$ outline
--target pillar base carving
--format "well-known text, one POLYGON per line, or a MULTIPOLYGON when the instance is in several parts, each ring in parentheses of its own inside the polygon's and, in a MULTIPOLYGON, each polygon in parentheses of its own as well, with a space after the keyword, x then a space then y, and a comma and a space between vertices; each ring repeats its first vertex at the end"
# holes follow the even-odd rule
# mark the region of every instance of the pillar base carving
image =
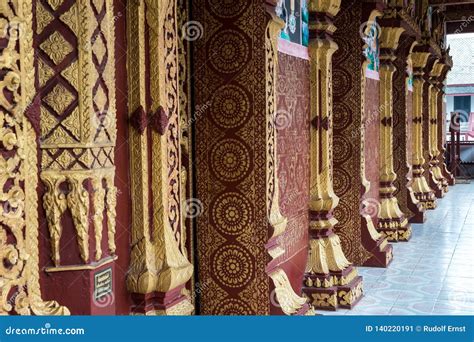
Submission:
POLYGON ((319 231, 310 242, 310 247, 308 261, 303 288, 303 292, 309 299, 311 304, 317 309, 334 311, 340 308, 352 308, 361 298, 363 294, 362 285, 362 277, 358 275, 357 269, 347 260, 342 251, 339 237, 331 232, 327 231, 324 233, 319 231))
POLYGON ((433 189, 436 198, 443 198, 445 194, 448 190, 448 181, 443 177, 442 172, 439 166, 435 166, 431 167, 431 169, 429 173, 429 185, 431 189, 433 189))
POLYGON ((376 267, 387 267, 393 259, 393 254, 392 252, 393 248, 391 244, 389 244, 387 238, 382 234, 375 229, 373 222, 370 218, 363 218, 362 223, 363 227, 362 232, 362 240, 365 241, 364 247, 367 251, 371 253, 371 257, 364 261, 361 266, 376 267))
MULTIPOLYGON (((382 234, 389 242, 408 241, 411 236, 411 227, 408 220, 400 209, 397 198, 393 196, 392 191, 388 191, 391 194, 381 200, 380 211, 378 218, 378 232, 382 234)), ((381 193, 384 188, 381 188, 381 193)))
POLYGON ((386 267, 390 264, 393 259, 393 249, 392 245, 388 244, 388 240, 384 238, 378 241, 377 245, 373 248, 372 252, 373 256, 365 262, 362 266, 371 267, 386 267))
MULTIPOLYGON (((443 161, 440 168, 443 176, 446 180, 449 186, 452 186, 456 184, 455 179, 453 175, 449 172, 447 167, 444 161, 443 161)), ((448 192, 448 190, 445 191, 448 192)))
MULTIPOLYGON (((346 285, 327 287, 329 288, 304 286, 303 291, 309 298, 310 302, 315 309, 330 311, 335 311, 340 308, 347 309, 351 309, 363 298, 363 281, 362 277, 357 275, 346 285)), ((352 266, 343 272, 349 272, 349 277, 352 272, 357 273, 356 269, 352 266)), ((342 278, 341 274, 331 273, 329 277, 338 278, 336 277, 342 278)), ((326 280, 325 275, 321 275, 326 280)), ((316 275, 315 279, 320 276, 316 275)))
POLYGON ((426 220, 426 211, 422 205, 416 198, 413 190, 411 186, 408 186, 407 189, 408 190, 407 195, 407 206, 409 210, 414 214, 410 217, 409 222, 412 223, 416 223, 421 224, 425 222, 426 220))
MULTIPOLYGON (((415 197, 421 204, 424 209, 435 209, 437 206, 435 194, 432 190, 428 185, 426 178, 422 175, 414 176, 413 184, 413 188, 415 197)), ((415 165, 414 169, 418 168, 415 165)))

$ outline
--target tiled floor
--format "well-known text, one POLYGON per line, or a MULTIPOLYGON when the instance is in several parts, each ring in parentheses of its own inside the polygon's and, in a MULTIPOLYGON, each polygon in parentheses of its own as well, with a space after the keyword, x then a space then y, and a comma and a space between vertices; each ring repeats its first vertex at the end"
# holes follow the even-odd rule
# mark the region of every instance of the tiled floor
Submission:
POLYGON ((438 201, 438 208, 427 213, 426 223, 412 225, 413 236, 408 243, 394 243, 394 259, 388 269, 360 267, 359 271, 364 278, 364 288, 365 296, 353 310, 342 310, 325 314, 346 315, 474 315, 474 182, 470 184, 458 184, 451 188, 444 198, 438 201))

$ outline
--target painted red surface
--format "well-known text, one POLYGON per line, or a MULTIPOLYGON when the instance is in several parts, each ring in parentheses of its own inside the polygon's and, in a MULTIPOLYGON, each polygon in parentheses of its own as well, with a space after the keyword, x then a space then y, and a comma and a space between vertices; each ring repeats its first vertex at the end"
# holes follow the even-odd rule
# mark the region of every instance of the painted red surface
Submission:
POLYGON ((277 134, 278 173, 280 190, 280 208, 284 216, 289 220, 285 233, 279 239, 285 250, 285 254, 281 257, 282 267, 286 272, 296 293, 301 294, 302 281, 307 259, 308 231, 309 224, 308 213, 309 187, 310 168, 309 163, 310 130, 309 115, 309 92, 310 82, 309 61, 281 53, 279 53, 279 63, 277 89, 277 111, 279 126, 277 134))

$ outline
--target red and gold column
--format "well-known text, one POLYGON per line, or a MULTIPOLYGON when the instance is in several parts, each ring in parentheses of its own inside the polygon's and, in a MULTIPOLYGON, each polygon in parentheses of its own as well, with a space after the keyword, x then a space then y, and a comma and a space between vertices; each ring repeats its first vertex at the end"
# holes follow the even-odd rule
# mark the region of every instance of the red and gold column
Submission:
POLYGON ((333 138, 332 77, 332 57, 338 47, 331 36, 335 29, 332 19, 340 10, 340 1, 309 2, 310 17, 310 35, 309 46, 311 78, 310 99, 311 136, 310 163, 311 172, 310 183, 310 233, 309 252, 304 281, 305 286, 303 290, 317 309, 335 310, 339 307, 350 308, 362 297, 362 279, 344 254, 339 236, 335 233, 334 228, 338 221, 334 218, 333 213, 339 201, 333 189, 333 172, 332 168, 333 158, 332 150, 333 138))
POLYGON ((116 222, 116 198, 114 152, 116 138, 115 69, 115 29, 113 0, 83 1, 66 0, 62 1, 35 1, 35 15, 34 42, 37 53, 37 75, 36 79, 41 158, 42 202, 49 236, 50 256, 45 263, 47 275, 42 279, 50 295, 62 299, 74 314, 115 314, 114 283, 116 252, 115 240, 116 222), (71 292, 83 293, 83 297, 70 296, 71 292))
POLYGON ((436 198, 442 198, 448 190, 448 181, 444 178, 438 157, 440 153, 438 139, 440 138, 438 135, 438 125, 443 124, 438 121, 438 114, 440 94, 441 90, 440 87, 439 80, 445 72, 445 67, 447 70, 447 66, 439 61, 436 61, 430 74, 430 80, 431 84, 429 90, 429 145, 428 143, 429 151, 430 164, 429 175, 429 185, 435 192, 436 198))
POLYGON ((334 192, 341 199, 333 214, 338 221, 334 230, 339 235, 344 253, 355 265, 385 267, 392 261, 392 247, 384 236, 377 231, 380 202, 379 186, 380 182, 379 157, 380 128, 379 63, 379 39, 377 19, 381 14, 382 2, 368 2, 362 1, 354 3, 342 1, 340 13, 334 18, 334 24, 337 28, 332 37, 339 47, 333 58, 333 107, 334 111, 333 130, 333 168, 334 192))
POLYGON ((396 69, 393 75, 393 87, 392 91, 393 101, 392 117, 393 121, 393 160, 394 172, 398 175, 394 181, 395 193, 400 209, 411 223, 422 223, 425 219, 425 210, 415 196, 412 188, 413 180, 412 155, 413 105, 413 67, 410 54, 416 43, 416 39, 421 36, 421 30, 416 20, 412 5, 408 9, 403 1, 391 1, 387 10, 386 8, 381 22, 382 26, 401 27, 405 30, 399 40, 399 44, 395 53, 392 63, 396 69))
POLYGON ((133 314, 157 315, 188 315, 195 311, 185 286, 193 274, 193 266, 187 258, 186 246, 185 219, 188 211, 201 210, 197 201, 191 201, 187 206, 185 198, 186 174, 182 172, 182 161, 181 144, 184 144, 180 119, 179 69, 180 65, 178 42, 177 11, 177 0, 157 1, 131 1, 127 7, 128 43, 128 93, 130 124, 129 134, 132 205, 132 227, 131 258, 127 281, 127 287, 132 296, 133 305, 131 309, 133 314))
POLYGON ((425 171, 424 167, 425 161, 423 154, 423 134, 430 134, 423 131, 423 117, 429 113, 424 114, 424 103, 425 93, 428 87, 425 77, 425 70, 430 56, 430 52, 413 52, 411 55, 414 70, 413 93, 413 154, 412 158, 413 168, 413 176, 414 178, 412 187, 416 197, 422 204, 425 209, 433 209, 437 206, 434 192, 429 186, 427 180, 424 175, 425 171))
POLYGON ((305 297, 301 295, 301 278, 304 270, 294 266, 287 272, 284 268, 288 260, 283 241, 288 221, 280 209, 280 192, 278 154, 277 72, 278 68, 277 39, 284 23, 274 15, 276 1, 219 1, 197 0, 192 2, 192 23, 197 28, 202 27, 201 35, 194 41, 193 52, 194 81, 193 86, 195 108, 203 108, 194 121, 196 183, 197 191, 203 210, 197 220, 196 239, 199 283, 206 285, 206 289, 199 294, 201 314, 212 315, 262 315, 275 314, 300 315, 313 313, 305 297))
MULTIPOLYGON (((39 265, 40 261, 39 240, 40 226, 38 218, 38 134, 39 113, 35 110, 35 79, 33 33, 33 9, 31 0, 4 1, 0 7, 0 80, 1 87, 0 106, 0 160, 2 167, 0 172, 1 186, 0 245, 2 264, 0 272, 0 315, 14 314, 19 315, 69 315, 69 309, 55 301, 44 301, 41 294, 39 265)), ((61 296, 51 296, 56 299, 61 296)))
MULTIPOLYGON (((447 131, 446 122, 446 116, 444 104, 444 87, 447 74, 451 68, 452 64, 451 57, 445 52, 443 53, 442 64, 445 66, 442 73, 437 79, 437 83, 436 85, 438 89, 436 105, 437 131, 437 143, 439 153, 436 158, 439 160, 438 165, 441 170, 441 174, 446 181, 451 186, 455 184, 455 179, 451 173, 449 172, 445 162, 446 140, 447 131)), ((446 186, 445 191, 446 192, 450 189, 446 186)))
MULTIPOLYGON (((411 235, 411 228, 408 220, 400 209, 397 198, 394 194, 397 189, 393 186, 397 176, 394 170, 393 162, 394 158, 393 147, 393 79, 396 68, 393 63, 398 46, 400 37, 405 29, 398 27, 382 27, 380 35, 381 59, 379 75, 380 75, 380 181, 380 210, 378 216, 378 230, 390 241, 408 241, 411 235)), ((405 69, 400 71, 404 73, 405 69)))

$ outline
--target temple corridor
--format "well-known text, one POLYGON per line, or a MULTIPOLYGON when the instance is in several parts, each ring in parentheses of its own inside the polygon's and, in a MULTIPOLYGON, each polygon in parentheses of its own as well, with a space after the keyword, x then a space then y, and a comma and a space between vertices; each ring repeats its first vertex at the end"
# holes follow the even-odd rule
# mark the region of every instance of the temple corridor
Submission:
POLYGON ((474 40, 464 34, 474 33, 474 0, 226 0, 0 0, 0 209, 0 315, 264 315, 473 314, 474 278, 471 265, 474 223, 474 185, 463 183, 464 156, 474 145, 474 103, 474 40), (447 78, 452 69, 462 79, 447 78))
POLYGON ((438 201, 438 208, 428 214, 425 224, 412 224, 413 236, 409 243, 398 243, 393 245, 396 257, 388 268, 376 268, 360 267, 359 272, 364 278, 365 296, 353 310, 341 310, 328 314, 342 315, 474 315, 474 267, 472 261, 472 252, 474 245, 474 183, 458 184, 442 199, 438 201))

